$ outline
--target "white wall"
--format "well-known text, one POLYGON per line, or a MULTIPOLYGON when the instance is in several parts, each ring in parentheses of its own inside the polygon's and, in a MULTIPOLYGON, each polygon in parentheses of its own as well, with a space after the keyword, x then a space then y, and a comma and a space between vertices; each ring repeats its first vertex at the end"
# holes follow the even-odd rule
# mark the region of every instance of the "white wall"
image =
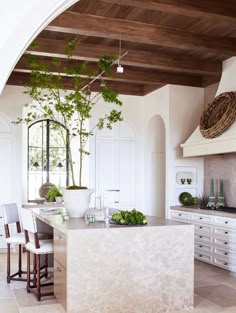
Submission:
MULTIPOLYGON (((12 197, 11 201, 16 202, 20 205, 22 201, 22 140, 22 128, 20 124, 16 126, 11 123, 16 120, 17 117, 21 116, 22 112, 23 105, 29 100, 23 93, 24 87, 18 87, 6 86, 3 91, 2 95, 0 97, 0 113, 5 116, 9 123, 10 127, 12 131, 12 148, 13 160, 12 164, 13 170, 13 176, 12 197)), ((4 184, 4 177, 0 177, 0 184, 4 184)))
POLYGON ((189 136, 199 124, 201 115, 204 109, 204 89, 202 88, 179 86, 172 86, 170 88, 170 109, 169 132, 170 136, 169 145, 169 179, 170 205, 176 205, 175 188, 176 176, 175 166, 191 166, 196 168, 197 170, 197 196, 203 193, 204 165, 204 158, 182 158, 183 153, 180 144, 185 142, 189 136))

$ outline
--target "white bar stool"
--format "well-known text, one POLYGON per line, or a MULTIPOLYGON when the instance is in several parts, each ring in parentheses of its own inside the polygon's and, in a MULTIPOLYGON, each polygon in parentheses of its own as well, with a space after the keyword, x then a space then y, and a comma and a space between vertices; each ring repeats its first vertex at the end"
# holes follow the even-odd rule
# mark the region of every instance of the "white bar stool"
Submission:
POLYGON ((16 203, 11 203, 9 204, 3 204, 2 207, 4 224, 5 232, 7 247, 7 283, 10 283, 12 280, 17 281, 27 281, 27 279, 26 278, 22 278, 22 274, 26 273, 26 271, 22 271, 22 247, 25 243, 25 241, 24 232, 21 232, 21 228, 20 224, 18 211, 16 203), (18 271, 15 273, 11 275, 11 263, 10 252, 11 244, 14 244, 19 245, 18 262, 18 271), (15 222, 16 226, 17 233, 13 234, 11 234, 9 227, 10 224, 14 224, 15 222))
POLYGON ((27 251, 27 292, 33 292, 36 296, 39 302, 43 296, 50 296, 55 294, 52 292, 46 292, 42 293, 40 287, 53 285, 53 282, 45 283, 41 284, 41 278, 48 276, 48 254, 53 254, 53 240, 49 239, 45 240, 39 240, 37 225, 36 220, 32 211, 33 210, 22 208, 21 214, 22 220, 25 236, 26 243, 25 247, 27 251), (33 280, 33 284, 31 284, 30 269, 30 254, 31 252, 36 259, 35 280, 33 280), (45 254, 45 264, 41 267, 40 260, 40 256, 45 254), (44 269, 44 273, 40 272, 44 269), (30 236, 31 233, 34 236, 30 236))

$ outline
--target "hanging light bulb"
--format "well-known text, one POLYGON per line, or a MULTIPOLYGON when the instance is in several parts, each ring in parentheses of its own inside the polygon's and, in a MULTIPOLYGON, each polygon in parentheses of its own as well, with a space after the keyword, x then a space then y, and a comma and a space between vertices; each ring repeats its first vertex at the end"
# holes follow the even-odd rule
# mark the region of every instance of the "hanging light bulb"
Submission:
POLYGON ((124 72, 124 68, 123 67, 120 63, 121 53, 121 35, 120 33, 119 48, 119 56, 118 60, 117 73, 123 74, 122 73, 124 72))
POLYGON ((106 85, 102 77, 101 78, 100 87, 105 87, 106 85))

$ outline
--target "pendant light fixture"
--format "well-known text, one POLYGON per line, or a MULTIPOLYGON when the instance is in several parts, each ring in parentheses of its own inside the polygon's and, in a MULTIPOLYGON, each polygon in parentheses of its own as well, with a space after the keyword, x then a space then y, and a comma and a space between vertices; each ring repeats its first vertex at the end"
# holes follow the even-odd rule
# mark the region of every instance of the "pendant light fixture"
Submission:
POLYGON ((120 33, 119 46, 119 55, 118 60, 117 73, 122 74, 124 72, 124 68, 123 67, 120 63, 121 55, 121 35, 120 33))

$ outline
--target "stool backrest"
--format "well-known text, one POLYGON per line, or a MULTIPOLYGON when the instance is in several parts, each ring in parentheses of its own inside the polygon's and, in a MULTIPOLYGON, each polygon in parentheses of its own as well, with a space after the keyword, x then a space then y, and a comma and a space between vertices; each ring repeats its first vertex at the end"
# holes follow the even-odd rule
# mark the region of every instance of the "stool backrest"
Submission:
POLYGON ((28 243, 33 240, 29 233, 32 233, 33 235, 35 248, 40 248, 37 226, 36 219, 34 215, 32 210, 24 208, 22 208, 21 213, 23 228, 24 230, 26 243, 28 243))
POLYGON ((21 213, 23 228, 23 229, 28 231, 29 232, 33 233, 37 233, 37 227, 36 220, 33 214, 32 210, 24 208, 22 208, 21 213))
POLYGON ((17 205, 16 203, 10 203, 8 204, 3 204, 2 206, 3 216, 4 224, 9 224, 19 222, 19 216, 18 212, 17 205))
POLYGON ((2 207, 3 219, 4 223, 5 233, 6 238, 9 238, 10 236, 9 224, 16 223, 16 228, 18 233, 22 232, 21 231, 21 230, 17 205, 16 203, 11 203, 7 204, 3 204, 2 207))

